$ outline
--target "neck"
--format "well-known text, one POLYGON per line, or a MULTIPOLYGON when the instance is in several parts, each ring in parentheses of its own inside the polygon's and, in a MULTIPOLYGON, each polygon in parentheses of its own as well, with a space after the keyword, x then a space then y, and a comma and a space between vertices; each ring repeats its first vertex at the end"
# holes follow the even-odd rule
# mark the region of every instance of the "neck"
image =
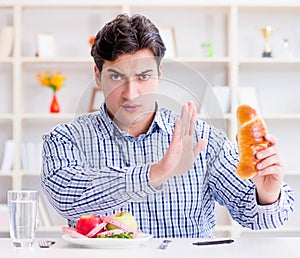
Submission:
POLYGON ((145 134, 148 130, 151 125, 155 115, 155 112, 152 112, 148 114, 143 121, 137 123, 133 123, 133 124, 128 126, 123 124, 122 125, 118 124, 117 124, 121 130, 126 131, 126 132, 134 137, 137 137, 142 134, 145 134))

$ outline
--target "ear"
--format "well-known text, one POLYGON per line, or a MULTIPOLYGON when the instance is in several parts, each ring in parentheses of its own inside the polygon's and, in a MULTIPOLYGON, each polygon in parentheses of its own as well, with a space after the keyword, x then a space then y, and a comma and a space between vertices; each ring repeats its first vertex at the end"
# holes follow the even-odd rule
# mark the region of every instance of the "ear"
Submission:
POLYGON ((162 65, 160 64, 158 68, 158 73, 159 87, 161 85, 162 81, 162 65))
POLYGON ((97 86, 98 87, 102 89, 100 75, 100 73, 96 65, 94 65, 94 71, 95 79, 97 86))

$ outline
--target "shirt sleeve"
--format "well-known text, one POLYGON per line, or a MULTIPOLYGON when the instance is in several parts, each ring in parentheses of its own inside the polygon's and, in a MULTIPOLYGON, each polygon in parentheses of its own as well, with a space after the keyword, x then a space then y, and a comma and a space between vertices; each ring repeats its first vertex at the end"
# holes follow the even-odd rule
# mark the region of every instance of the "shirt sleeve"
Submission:
POLYGON ((281 189, 281 195, 278 201, 270 205, 258 205, 256 197, 255 184, 250 180, 243 180, 238 178, 235 172, 237 164, 239 159, 236 145, 230 142, 222 132, 212 130, 210 139, 208 144, 210 149, 214 149, 209 158, 209 180, 210 188, 215 199, 220 204, 226 206, 233 219, 243 226, 255 230, 276 228, 284 224, 289 218, 293 211, 294 203, 294 194, 290 187, 284 182, 281 189))
POLYGON ((87 213, 101 214, 109 212, 114 209, 117 209, 132 201, 140 201, 146 196, 158 191, 149 184, 149 176, 150 164, 147 164, 135 167, 118 168, 110 167, 101 168, 101 172, 89 166, 85 156, 83 152, 70 134, 65 131, 56 131, 43 136, 43 164, 41 176, 41 185, 49 200, 57 211, 64 217, 68 219, 73 219, 87 213))

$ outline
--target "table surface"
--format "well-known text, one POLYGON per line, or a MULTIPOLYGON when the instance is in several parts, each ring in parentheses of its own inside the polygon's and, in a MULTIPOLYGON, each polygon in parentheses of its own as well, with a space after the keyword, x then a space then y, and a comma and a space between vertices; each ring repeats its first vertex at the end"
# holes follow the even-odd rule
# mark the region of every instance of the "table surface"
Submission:
POLYGON ((164 239, 152 239, 137 247, 133 247, 121 249, 111 249, 89 248, 71 244, 62 238, 50 238, 46 240, 55 240, 57 242, 49 248, 39 248, 36 240, 32 248, 24 249, 14 248, 10 238, 0 238, 0 249, 2 254, 7 258, 62 258, 66 257, 77 258, 84 258, 103 257, 112 258, 116 257, 121 258, 133 257, 144 258, 158 258, 162 257, 166 258, 170 257, 175 258, 192 258, 196 257, 215 258, 255 258, 264 257, 280 258, 284 257, 287 258, 300 257, 300 255, 297 250, 300 250, 300 237, 293 237, 273 238, 269 237, 261 238, 249 237, 235 238, 233 243, 229 244, 206 246, 196 246, 191 243, 196 242, 200 239, 173 239, 168 248, 164 250, 158 249, 159 245, 164 239))

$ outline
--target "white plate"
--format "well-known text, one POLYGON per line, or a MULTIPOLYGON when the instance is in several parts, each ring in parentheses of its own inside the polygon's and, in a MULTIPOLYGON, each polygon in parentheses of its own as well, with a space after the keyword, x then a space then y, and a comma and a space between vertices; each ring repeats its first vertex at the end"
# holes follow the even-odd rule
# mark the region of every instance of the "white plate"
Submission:
POLYGON ((64 240, 65 240, 70 243, 78 245, 85 247, 96 248, 123 248, 136 247, 149 240, 154 236, 147 234, 140 232, 139 232, 137 238, 133 239, 129 239, 107 238, 74 238, 66 234, 62 236, 64 240))

